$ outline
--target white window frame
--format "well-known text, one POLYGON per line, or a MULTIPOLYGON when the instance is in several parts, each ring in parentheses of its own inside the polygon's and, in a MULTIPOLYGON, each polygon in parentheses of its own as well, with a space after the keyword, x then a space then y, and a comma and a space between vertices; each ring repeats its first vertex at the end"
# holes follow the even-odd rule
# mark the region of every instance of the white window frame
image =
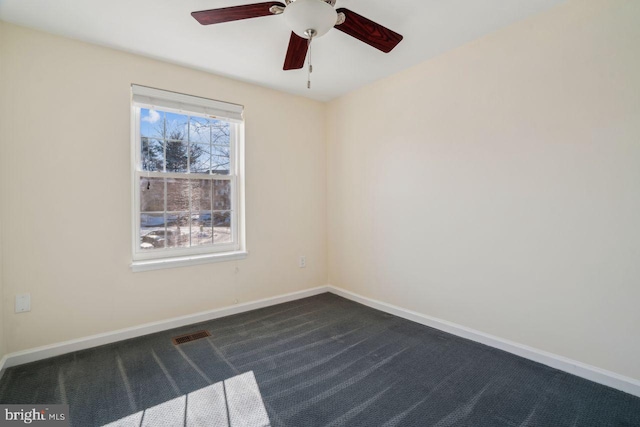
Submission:
MULTIPOLYGON (((241 259, 247 256, 245 243, 244 192, 244 122, 241 118, 242 106, 172 92, 132 85, 131 118, 131 143, 132 199, 132 262, 131 267, 134 272, 222 261, 241 259), (150 250, 143 250, 140 246, 140 220, 141 216, 140 179, 146 177, 155 178, 205 179, 212 181, 212 190, 214 180, 229 180, 231 189, 231 228, 232 244, 215 244, 183 248, 161 248, 150 250), (141 152, 140 114, 142 108, 153 109, 207 119, 216 118, 230 123, 230 166, 228 175, 216 174, 191 174, 189 170, 184 173, 142 171, 141 152), (237 115, 226 112, 226 106, 230 110, 240 111, 240 121, 237 115)), ((214 209, 212 205, 211 215, 213 220, 214 209)), ((189 141, 189 132, 187 132, 187 145, 189 141)))

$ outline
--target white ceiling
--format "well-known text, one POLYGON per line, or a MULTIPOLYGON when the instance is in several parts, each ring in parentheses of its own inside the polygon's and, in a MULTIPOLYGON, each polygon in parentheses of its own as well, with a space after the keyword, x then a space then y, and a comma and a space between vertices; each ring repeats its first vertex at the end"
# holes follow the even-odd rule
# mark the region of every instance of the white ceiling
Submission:
POLYGON ((563 0, 338 0, 336 6, 350 9, 403 35, 404 39, 391 53, 385 54, 337 30, 333 30, 313 42, 313 61, 312 90, 306 90, 306 70, 283 71, 282 68, 290 33, 281 16, 270 16, 201 27, 189 14, 194 11, 259 2, 263 0, 0 0, 0 19, 52 33, 147 56, 323 101, 329 100, 369 83, 402 70, 529 16, 550 8, 563 0))

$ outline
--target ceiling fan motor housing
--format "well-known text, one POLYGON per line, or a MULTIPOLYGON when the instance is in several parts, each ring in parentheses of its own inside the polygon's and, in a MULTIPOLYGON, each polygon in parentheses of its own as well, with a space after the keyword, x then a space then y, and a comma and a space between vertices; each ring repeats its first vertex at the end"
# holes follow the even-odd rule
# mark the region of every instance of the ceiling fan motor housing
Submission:
POLYGON ((314 38, 320 37, 328 32, 336 24, 338 17, 337 13, 333 7, 335 0, 328 1, 320 0, 297 0, 288 2, 283 14, 285 21, 295 34, 303 38, 310 38, 309 34, 313 34, 310 30, 315 30, 314 38))
MULTIPOLYGON (((324 1, 326 3, 330 4, 331 6, 335 6, 336 0, 321 0, 324 1)), ((285 0, 285 2, 287 5, 296 1, 297 0, 285 0)))

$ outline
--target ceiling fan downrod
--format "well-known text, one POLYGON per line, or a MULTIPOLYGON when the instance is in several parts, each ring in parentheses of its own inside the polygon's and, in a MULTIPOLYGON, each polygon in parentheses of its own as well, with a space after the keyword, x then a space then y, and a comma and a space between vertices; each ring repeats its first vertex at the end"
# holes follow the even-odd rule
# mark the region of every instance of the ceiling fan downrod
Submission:
POLYGON ((313 37, 317 34, 316 30, 312 29, 307 29, 304 34, 308 37, 307 47, 308 53, 308 73, 307 88, 311 90, 311 74, 313 70, 311 59, 311 45, 313 37))

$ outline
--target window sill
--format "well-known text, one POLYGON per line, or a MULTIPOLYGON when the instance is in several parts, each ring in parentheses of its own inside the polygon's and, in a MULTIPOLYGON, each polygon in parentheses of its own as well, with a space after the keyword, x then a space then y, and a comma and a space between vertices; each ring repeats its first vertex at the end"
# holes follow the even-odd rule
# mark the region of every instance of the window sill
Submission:
POLYGON ((133 272, 140 272, 161 269, 181 267, 208 263, 219 262, 243 259, 247 257, 248 253, 247 251, 233 251, 235 252, 214 253, 199 255, 195 255, 180 257, 167 258, 148 260, 134 261, 130 266, 133 272))

